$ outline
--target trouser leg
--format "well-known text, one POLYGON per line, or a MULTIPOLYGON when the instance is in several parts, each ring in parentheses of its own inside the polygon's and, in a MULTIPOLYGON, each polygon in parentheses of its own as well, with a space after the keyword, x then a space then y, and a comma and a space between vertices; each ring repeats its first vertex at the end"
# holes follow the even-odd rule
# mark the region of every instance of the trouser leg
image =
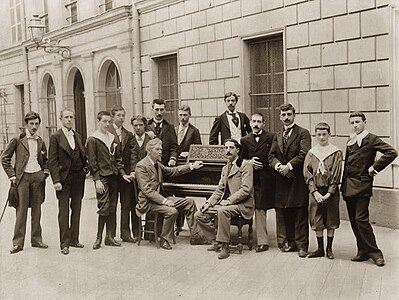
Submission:
POLYGON ((279 246, 283 246, 287 241, 285 226, 284 217, 283 213, 281 208, 275 208, 276 218, 276 229, 277 241, 279 246))
POLYGON ((197 223, 200 229, 208 241, 212 241, 216 239, 215 233, 214 220, 216 212, 216 211, 207 212, 203 213, 201 211, 197 211, 194 216, 197 223))
POLYGON ((218 223, 218 227, 216 241, 223 243, 230 243, 230 231, 231 219, 232 217, 240 215, 240 212, 237 205, 231 205, 227 206, 222 206, 217 209, 218 223))
POLYGON ((360 234, 356 220, 356 208, 357 200, 355 199, 346 199, 346 204, 349 218, 352 230, 355 236, 358 250, 358 254, 363 255, 363 254, 367 254, 363 240, 362 236, 360 234))
POLYGON ((41 206, 44 200, 45 186, 45 177, 43 171, 41 171, 34 173, 30 174, 31 180, 30 188, 31 212, 31 244, 37 244, 42 242, 42 230, 40 222, 41 220, 41 206))
MULTIPOLYGON (((84 194, 85 176, 84 172, 79 172, 84 174, 76 174, 75 178, 72 180, 73 184, 72 185, 73 189, 71 191, 71 199, 70 206, 71 210, 70 225, 71 234, 70 241, 75 244, 79 243, 80 223, 82 200, 84 194)), ((78 173, 76 171, 72 174, 78 173)))
POLYGON ((190 232, 192 236, 199 233, 200 232, 200 228, 199 228, 195 219, 194 214, 196 213, 197 209, 196 205, 193 199, 189 198, 178 198, 174 197, 173 199, 174 201, 175 207, 178 211, 183 213, 186 217, 188 226, 190 230, 190 232))
POLYGON ((257 244, 260 245, 267 245, 269 244, 267 228, 267 211, 260 209, 256 209, 255 212, 256 233, 257 235, 257 244))
POLYGON ((29 174, 25 173, 21 179, 17 188, 19 201, 16 210, 16 219, 14 229, 13 241, 13 245, 23 247, 24 245, 26 231, 26 227, 27 215, 29 203, 29 174))
POLYGON ((150 210, 152 212, 156 212, 160 213, 163 217, 163 223, 161 232, 160 237, 166 240, 170 243, 174 242, 173 241, 173 231, 175 222, 178 215, 178 212, 176 208, 163 205, 153 205, 150 210))
POLYGON ((301 249, 306 251, 308 250, 309 238, 308 212, 308 207, 306 206, 302 206, 304 207, 297 207, 293 209, 293 211, 295 215, 295 242, 297 246, 298 249, 301 249))

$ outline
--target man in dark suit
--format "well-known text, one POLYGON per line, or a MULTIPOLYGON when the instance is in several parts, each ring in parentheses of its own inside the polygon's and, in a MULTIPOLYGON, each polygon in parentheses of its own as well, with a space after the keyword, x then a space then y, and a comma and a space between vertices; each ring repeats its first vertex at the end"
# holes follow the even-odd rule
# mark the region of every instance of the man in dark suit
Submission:
POLYGON ((17 253, 23 250, 25 238, 28 207, 31 207, 31 243, 32 247, 43 248, 49 248, 42 240, 42 229, 40 224, 41 214, 41 205, 44 201, 45 197, 45 181, 49 174, 48 167, 47 150, 44 142, 37 132, 41 122, 40 114, 33 112, 29 112, 24 116, 25 127, 25 131, 19 136, 12 139, 4 151, 1 158, 3 167, 10 181, 17 186, 18 196, 19 200, 16 209, 16 220, 13 239, 13 247, 10 251, 11 254, 17 253), (12 166, 11 160, 15 153, 15 164, 12 166))
POLYGON ((177 138, 174 126, 164 119, 163 115, 165 111, 165 101, 162 99, 154 99, 152 105, 153 113, 154 117, 149 121, 147 127, 147 131, 152 131, 157 138, 161 139, 163 145, 162 158, 162 163, 166 166, 175 166, 177 161, 178 155, 178 149, 177 138))
POLYGON ((309 131, 295 124, 295 108, 290 104, 282 104, 280 107, 280 119, 283 123, 284 127, 284 131, 276 133, 269 155, 269 163, 279 174, 276 179, 276 186, 275 203, 276 207, 281 209, 284 220, 288 245, 282 249, 285 252, 298 251, 299 257, 307 257, 309 228, 308 221, 308 206, 309 196, 308 188, 303 175, 303 166, 305 157, 311 146, 311 136, 309 131))
POLYGON ((219 116, 215 118, 210 134, 209 141, 209 145, 216 145, 220 144, 223 145, 225 140, 231 138, 240 141, 242 137, 246 135, 251 132, 251 129, 249 119, 244 113, 236 111, 236 107, 238 100, 238 96, 233 92, 229 92, 225 94, 224 99, 225 105, 226 103, 227 110, 219 116), (219 132, 221 136, 220 143, 219 142, 219 132))
POLYGON ((259 113, 256 113, 251 116, 251 123, 252 133, 249 134, 242 138, 241 143, 242 147, 241 156, 244 159, 249 159, 254 169, 254 186, 255 208, 255 216, 258 248, 256 248, 256 252, 263 252, 268 250, 269 246, 269 242, 267 228, 267 210, 274 208, 275 196, 275 171, 269 166, 268 159, 269 152, 273 141, 274 135, 273 133, 266 132, 264 129, 265 121, 263 115, 259 113))
POLYGON ((170 245, 173 239, 173 226, 177 218, 178 212, 184 212, 191 232, 190 244, 202 244, 202 238, 200 235, 200 231, 194 218, 194 214, 197 210, 195 202, 189 198, 166 197, 162 193, 163 176, 178 176, 196 169, 202 167, 202 162, 200 161, 175 167, 167 167, 159 162, 162 156, 162 142, 159 138, 155 138, 147 143, 147 156, 138 163, 135 170, 135 173, 139 189, 138 202, 136 206, 136 213, 140 216, 148 212, 159 212, 164 218, 162 229, 160 236, 160 244, 163 249, 169 250, 173 249, 170 245))
POLYGON ((62 127, 50 137, 49 152, 49 168, 57 198, 59 200, 58 204, 59 210, 58 219, 60 234, 60 243, 61 253, 65 255, 69 254, 69 247, 83 248, 84 246, 79 241, 79 232, 81 208, 82 199, 84 194, 85 179, 86 171, 88 167, 87 159, 80 134, 72 129, 75 116, 74 110, 66 108, 61 111, 60 119, 62 123, 62 127), (71 218, 69 218, 69 206, 71 209, 71 218))
POLYGON ((373 178, 393 161, 398 155, 396 150, 377 136, 365 130, 366 122, 366 118, 363 113, 358 111, 350 114, 349 121, 354 134, 349 140, 347 144, 343 176, 341 188, 343 197, 346 202, 347 209, 352 229, 356 238, 358 253, 351 261, 365 261, 371 259, 375 262, 377 266, 383 266, 385 263, 382 251, 378 248, 372 227, 369 222, 369 210, 368 208, 372 194, 373 178), (383 154, 378 160, 375 160, 377 151, 383 154))
POLYGON ((254 212, 253 169, 251 163, 239 157, 240 145, 236 140, 231 139, 227 139, 224 144, 225 148, 225 154, 228 159, 227 165, 223 167, 220 180, 218 186, 212 195, 195 215, 195 217, 207 240, 213 242, 213 246, 207 250, 218 252, 221 248, 221 252, 217 255, 219 259, 224 259, 230 256, 229 244, 230 242, 230 232, 231 218, 240 215, 246 219, 252 219, 254 212), (215 239, 214 219, 216 214, 218 226, 216 240, 215 239))
POLYGON ((202 144, 201 140, 201 136, 199 131, 196 127, 191 124, 189 120, 191 116, 191 108, 187 105, 182 105, 179 109, 179 125, 175 128, 177 133, 178 143, 179 147, 177 152, 182 156, 186 157, 190 147, 190 145, 195 144, 202 144))
MULTIPOLYGON (((109 128, 109 132, 116 136, 119 143, 119 148, 121 152, 122 161, 124 165, 124 170, 126 174, 130 174, 133 171, 132 166, 132 158, 134 146, 133 138, 133 134, 124 127, 123 124, 125 120, 126 110, 121 106, 115 106, 111 109, 111 113, 113 120, 113 124, 109 128)), ((131 233, 130 224, 131 222, 133 228, 133 220, 130 220, 131 213, 134 206, 134 187, 132 183, 125 180, 122 177, 118 176, 118 192, 121 205, 120 230, 120 237, 123 242, 135 243, 138 238, 132 238, 131 233)), ((115 238, 116 232, 113 235, 115 238)))

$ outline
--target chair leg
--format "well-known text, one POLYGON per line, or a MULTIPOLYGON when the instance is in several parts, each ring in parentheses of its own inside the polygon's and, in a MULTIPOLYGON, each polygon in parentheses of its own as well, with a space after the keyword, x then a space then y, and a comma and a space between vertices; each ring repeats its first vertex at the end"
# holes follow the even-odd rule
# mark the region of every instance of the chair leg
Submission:
POLYGON ((239 216, 238 223, 238 247, 237 247, 240 255, 241 253, 242 255, 242 247, 243 249, 242 242, 242 220, 239 216))
POLYGON ((253 228, 252 219, 249 224, 248 233, 248 247, 250 251, 252 250, 253 246, 253 228))
POLYGON ((142 239, 143 231, 143 229, 142 219, 140 216, 139 218, 139 230, 138 241, 138 245, 139 247, 142 239))
POLYGON ((154 241, 158 249, 159 247, 160 249, 160 246, 158 238, 158 213, 155 214, 154 223, 154 241))

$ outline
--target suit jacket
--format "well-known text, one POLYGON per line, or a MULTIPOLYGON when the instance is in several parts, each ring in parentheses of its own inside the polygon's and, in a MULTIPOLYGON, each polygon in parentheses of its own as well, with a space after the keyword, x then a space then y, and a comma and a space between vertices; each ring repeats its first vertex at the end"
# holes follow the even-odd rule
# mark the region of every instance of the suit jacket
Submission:
MULTIPOLYGON (((224 112, 219 116, 215 118, 210 134, 209 141, 209 145, 219 145, 219 133, 221 133, 221 144, 223 145, 225 140, 231 137, 231 134, 229 124, 227 117, 227 112, 224 112)), ((240 119, 241 131, 241 136, 243 137, 252 131, 250 124, 249 118, 247 117, 245 113, 239 112, 238 113, 240 119)))
POLYGON ((257 143, 252 132, 241 139, 241 143, 242 147, 241 152, 241 157, 244 159, 251 159, 254 157, 258 157, 260 162, 263 164, 263 168, 259 170, 254 169, 253 171, 255 192, 255 208, 266 210, 274 207, 275 203, 275 182, 276 172, 269 166, 268 157, 269 153, 275 134, 263 130, 257 143))
POLYGON ((133 144, 133 148, 132 159, 133 159, 132 164, 132 170, 135 171, 136 166, 138 162, 144 158, 147 154, 146 150, 146 146, 150 138, 147 133, 144 133, 144 140, 141 147, 139 145, 136 139, 135 135, 134 134, 132 140, 133 144))
POLYGON ((124 170, 126 174, 131 174, 129 173, 133 171, 132 164, 133 159, 132 155, 134 147, 133 138, 133 134, 125 128, 122 125, 121 136, 122 141, 119 140, 119 138, 116 133, 114 126, 110 126, 109 131, 111 133, 115 136, 119 144, 120 148, 121 156, 124 166, 124 170))
POLYGON ((380 172, 394 160, 398 155, 397 151, 391 146, 383 141, 376 135, 370 133, 365 137, 363 139, 360 148, 357 143, 347 146, 342 183, 341 188, 344 198, 357 197, 372 197, 372 192, 373 178, 368 173, 369 167, 373 166, 376 171, 380 172), (376 153, 379 152, 384 153, 379 159, 375 161, 376 153))
MULTIPOLYGON (((178 153, 184 152, 188 152, 191 144, 197 144, 201 145, 202 144, 201 137, 199 130, 194 126, 190 123, 188 126, 188 128, 184 137, 178 148, 178 153)), ((176 133, 178 134, 179 127, 178 125, 175 129, 176 133)))
POLYGON ((190 172, 191 170, 188 164, 183 165, 175 167, 167 167, 157 161, 157 170, 147 155, 145 158, 140 161, 137 165, 135 170, 137 183, 138 183, 139 191, 138 199, 136 207, 136 211, 139 216, 144 214, 149 211, 152 205, 162 205, 165 198, 161 193, 163 180, 163 176, 178 176, 190 172))
MULTIPOLYGON (((49 168, 53 183, 59 182, 63 184, 67 177, 70 171, 71 163, 71 158, 70 154, 71 150, 68 141, 63 132, 61 128, 50 137, 49 150, 49 168)), ((76 144, 76 148, 79 152, 82 159, 83 165, 85 169, 88 167, 87 157, 82 143, 82 139, 79 133, 73 130, 75 137, 76 144)))
MULTIPOLYGON (((178 158, 178 149, 177 138, 175 130, 173 125, 168 122, 164 119, 160 133, 157 137, 162 140, 162 145, 163 149, 162 154, 162 164, 167 165, 171 157, 178 158)), ((154 119, 150 119, 147 126, 147 131, 153 131, 155 134, 155 128, 154 119)))
POLYGON ((275 205, 279 208, 296 207, 307 206, 309 197, 308 192, 308 188, 303 176, 303 167, 305 158, 307 153, 311 147, 311 136, 309 131, 297 125, 294 125, 285 150, 283 146, 283 132, 278 132, 274 138, 268 159, 273 170, 278 163, 285 165, 289 163, 292 164, 294 177, 292 178, 287 178, 279 174, 276 176, 276 190, 275 205))
POLYGON ((230 163, 223 167, 220 180, 218 186, 215 191, 206 202, 212 207, 220 203, 224 199, 229 199, 232 205, 237 205, 243 217, 249 219, 253 217, 254 211, 254 206, 253 173, 252 165, 248 162, 239 158, 231 167, 230 172, 228 172, 230 163), (226 195, 227 187, 230 191, 230 195, 226 195))
MULTIPOLYGON (((17 187, 25 171, 26 165, 28 161, 29 157, 29 150, 28 141, 24 132, 18 137, 13 138, 7 146, 3 153, 1 157, 2 165, 9 179, 15 175, 17 187), (15 152, 15 163, 12 167, 11 160, 15 152)), ((45 143, 40 136, 37 141, 38 145, 38 162, 44 172, 48 174, 48 164, 47 151, 45 143)))

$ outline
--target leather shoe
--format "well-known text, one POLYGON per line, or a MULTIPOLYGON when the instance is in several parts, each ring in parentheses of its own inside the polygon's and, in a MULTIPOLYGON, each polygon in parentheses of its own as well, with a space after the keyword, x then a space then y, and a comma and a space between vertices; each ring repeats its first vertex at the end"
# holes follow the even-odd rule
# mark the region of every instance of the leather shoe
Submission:
POLYGON ((287 245, 283 248, 282 252, 297 252, 298 250, 296 245, 287 245))
POLYGON ((172 248, 167 240, 166 240, 162 238, 161 237, 160 243, 160 247, 166 250, 172 250, 172 248))
POLYGON ((325 254, 323 249, 317 249, 316 251, 312 252, 311 251, 308 255, 308 258, 311 258, 324 257, 325 254))
POLYGON ((190 239, 190 244, 193 245, 208 245, 212 243, 210 242, 206 239, 206 238, 199 235, 200 234, 197 234, 193 235, 190 239))
POLYGON ((230 256, 230 252, 229 245, 227 244, 223 244, 221 248, 221 250, 219 254, 218 255, 218 259, 224 259, 229 257, 230 256))
POLYGON ((332 249, 326 249, 326 257, 330 259, 334 259, 334 255, 332 249))
POLYGON ((219 251, 221 248, 221 244, 215 241, 213 241, 212 244, 213 245, 206 250, 208 251, 212 251, 219 252, 219 251))
POLYGON ((267 245, 259 245, 258 247, 257 245, 256 252, 264 252, 268 250, 269 248, 269 246, 267 245))
POLYGON ((130 236, 126 237, 123 237, 122 240, 124 242, 132 243, 136 243, 137 241, 137 239, 135 239, 130 236))
POLYGON ((23 247, 18 245, 15 245, 15 247, 14 245, 10 251, 11 254, 14 254, 19 252, 23 250, 23 247))
POLYGON ((121 243, 116 241, 114 238, 107 238, 105 241, 105 245, 108 246, 114 246, 118 247, 121 246, 121 243))
POLYGON ((350 260, 356 262, 361 262, 369 260, 371 258, 367 255, 361 254, 359 254, 357 255, 350 260))
POLYGON ((46 249, 48 248, 48 245, 43 243, 44 242, 39 242, 31 245, 33 246, 31 247, 46 249))
POLYGON ((284 253, 284 250, 286 246, 283 242, 283 245, 282 243, 278 243, 278 247, 282 253, 283 251, 284 253))
POLYGON ((78 242, 76 243, 70 243, 69 245, 70 247, 79 248, 84 248, 84 245, 78 242))
POLYGON ((305 258, 307 255, 307 251, 303 250, 304 249, 299 249, 298 254, 299 257, 301 258, 305 258))
POLYGON ((94 244, 93 245, 93 249, 96 250, 101 248, 101 242, 102 242, 101 238, 97 238, 94 244))
POLYGON ((380 257, 376 258, 372 258, 376 265, 380 267, 384 266, 385 264, 384 258, 383 257, 380 257))
POLYGON ((68 255, 69 253, 69 248, 67 247, 65 247, 61 249, 61 253, 64 255, 68 255))

